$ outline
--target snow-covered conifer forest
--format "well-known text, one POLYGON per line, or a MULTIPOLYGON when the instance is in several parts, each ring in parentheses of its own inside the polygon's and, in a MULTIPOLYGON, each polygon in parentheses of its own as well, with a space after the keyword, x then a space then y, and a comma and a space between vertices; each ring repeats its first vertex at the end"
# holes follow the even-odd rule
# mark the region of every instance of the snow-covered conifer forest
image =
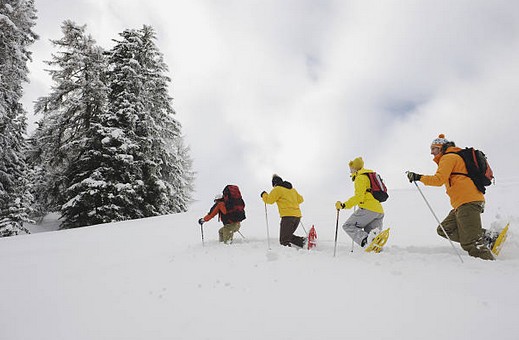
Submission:
POLYGON ((145 25, 141 28, 124 30, 116 37, 114 46, 108 50, 103 49, 88 32, 86 26, 67 20, 62 23, 62 37, 52 41, 54 48, 51 60, 46 61, 52 80, 51 92, 37 99, 33 112, 41 117, 34 132, 27 135, 27 113, 33 108, 24 108, 21 104, 24 83, 29 81, 27 64, 31 59, 30 46, 39 37, 34 30, 37 19, 34 1, 2 1, 0 8, 0 58, 1 62, 0 77, 0 236, 9 236, 28 232, 26 224, 39 219, 51 212, 58 212, 61 216, 60 228, 70 228, 182 212, 186 211, 191 195, 194 176, 188 148, 184 142, 181 123, 176 119, 169 90, 171 80, 153 28, 145 25))

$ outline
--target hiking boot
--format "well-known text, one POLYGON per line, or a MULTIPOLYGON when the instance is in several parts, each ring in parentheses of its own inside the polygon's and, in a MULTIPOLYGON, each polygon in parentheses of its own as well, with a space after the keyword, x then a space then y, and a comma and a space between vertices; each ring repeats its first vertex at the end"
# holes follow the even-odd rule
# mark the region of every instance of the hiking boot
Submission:
POLYGON ((305 237, 296 236, 296 242, 295 240, 288 244, 288 246, 294 245, 295 247, 303 249, 306 246, 307 242, 307 238, 305 237))
POLYGON ((492 249, 499 235, 499 232, 490 230, 485 230, 483 237, 482 236, 484 244, 490 249, 492 249))
POLYGON ((377 228, 375 228, 370 231, 367 237, 366 242, 367 245, 371 244, 371 243, 381 231, 381 229, 377 228))

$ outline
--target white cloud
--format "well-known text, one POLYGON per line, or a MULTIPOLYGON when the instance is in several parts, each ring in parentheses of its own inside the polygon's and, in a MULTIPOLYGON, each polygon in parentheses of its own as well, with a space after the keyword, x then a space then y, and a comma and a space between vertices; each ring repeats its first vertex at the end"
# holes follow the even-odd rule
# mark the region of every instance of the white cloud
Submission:
MULTIPOLYGON (((123 29, 150 24, 158 30, 158 43, 171 70, 174 105, 192 151, 198 176, 196 197, 207 201, 228 182, 239 183, 252 200, 260 191, 269 187, 271 173, 276 172, 296 183, 303 195, 330 205, 341 195, 343 199, 351 194, 347 174, 347 162, 358 155, 363 156, 367 167, 380 171, 391 186, 409 188, 403 173, 407 169, 432 173, 436 169, 429 154, 429 142, 441 132, 461 145, 473 145, 486 150, 498 176, 515 181, 518 162, 510 154, 519 143, 516 131, 519 105, 516 94, 519 63, 519 4, 512 1, 420 1, 205 1, 118 1, 79 0, 59 3, 59 16, 53 1, 43 0, 37 2, 40 18, 37 29, 43 40, 60 37, 59 26, 66 17, 86 24, 93 37, 106 49, 123 29)), ((49 80, 42 73, 40 60, 48 60, 52 51, 49 45, 38 42, 35 52, 35 62, 31 67, 33 85, 28 87, 27 102, 45 94, 42 90, 49 80)))

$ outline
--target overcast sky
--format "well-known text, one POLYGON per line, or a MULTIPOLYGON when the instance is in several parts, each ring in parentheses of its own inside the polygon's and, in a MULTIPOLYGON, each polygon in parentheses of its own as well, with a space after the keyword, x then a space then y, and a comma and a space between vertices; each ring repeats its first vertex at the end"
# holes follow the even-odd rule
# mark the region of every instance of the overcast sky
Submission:
POLYGON ((436 168, 429 153, 429 144, 441 132, 461 146, 475 146, 487 152, 499 185, 519 181, 517 151, 519 144, 519 1, 476 0, 387 1, 233 0, 139 0, 35 0, 39 19, 35 28, 41 39, 32 47, 31 82, 26 88, 25 105, 32 119, 32 102, 49 91, 50 78, 44 69, 54 51, 48 40, 61 38, 60 26, 66 18, 87 26, 87 30, 102 47, 109 49, 124 29, 151 25, 156 29, 160 48, 170 69, 173 104, 191 152, 197 174, 195 199, 209 201, 228 183, 238 184, 252 205, 262 190, 270 190, 270 179, 273 172, 292 182, 310 204, 328 204, 332 210, 336 199, 346 200, 352 192, 347 163, 358 155, 363 157, 368 168, 380 171, 391 190, 413 188, 405 179, 404 170, 433 174, 436 168))

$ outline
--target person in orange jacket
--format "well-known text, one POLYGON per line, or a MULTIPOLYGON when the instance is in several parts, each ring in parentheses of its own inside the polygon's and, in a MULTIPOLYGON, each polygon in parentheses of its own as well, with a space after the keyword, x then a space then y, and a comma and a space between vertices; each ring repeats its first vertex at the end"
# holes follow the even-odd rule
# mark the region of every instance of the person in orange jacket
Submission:
POLYGON ((452 241, 460 243, 461 247, 471 256, 489 260, 495 260, 485 240, 485 231, 482 227, 481 214, 484 210, 485 199, 483 193, 479 191, 471 179, 467 176, 468 172, 463 158, 455 153, 461 150, 454 142, 446 139, 445 135, 441 134, 431 142, 431 154, 438 167, 435 175, 423 175, 412 172, 407 172, 407 176, 410 182, 419 181, 428 186, 440 186, 445 185, 447 194, 450 198, 452 209, 446 217, 437 228, 437 233, 442 237, 446 238, 441 226, 452 241))
POLYGON ((299 205, 304 201, 303 197, 300 195, 290 182, 285 181, 275 173, 272 178, 272 184, 273 188, 270 193, 263 191, 260 196, 265 204, 277 204, 280 217, 281 217, 280 228, 279 241, 281 245, 291 247, 292 244, 298 247, 303 248, 306 244, 308 238, 305 237, 293 235, 299 225, 302 215, 299 205))
POLYGON ((218 194, 214 200, 214 204, 207 215, 199 219, 199 224, 203 226, 203 223, 207 222, 217 215, 218 215, 218 220, 223 222, 223 227, 219 229, 219 241, 225 243, 225 244, 232 243, 234 233, 239 231, 241 225, 239 221, 234 221, 227 216, 227 211, 224 200, 221 194, 218 194))

